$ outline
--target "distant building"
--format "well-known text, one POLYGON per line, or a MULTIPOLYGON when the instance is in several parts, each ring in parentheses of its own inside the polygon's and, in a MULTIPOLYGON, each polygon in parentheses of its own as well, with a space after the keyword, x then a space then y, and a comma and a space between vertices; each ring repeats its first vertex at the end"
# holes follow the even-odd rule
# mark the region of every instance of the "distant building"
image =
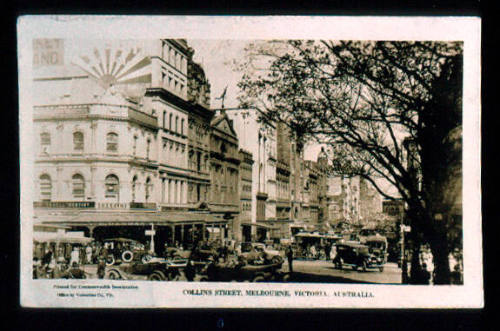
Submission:
POLYGON ((366 180, 361 179, 360 183, 359 192, 359 200, 360 222, 365 225, 369 223, 378 221, 377 217, 382 211, 382 198, 379 192, 366 180))
POLYGON ((274 227, 274 222, 276 222, 276 163, 277 161, 276 128, 272 123, 265 125, 259 122, 260 113, 255 109, 246 109, 235 111, 228 111, 227 116, 233 121, 234 129, 237 133, 239 140, 239 147, 251 153, 253 157, 252 182, 252 218, 251 223, 243 225, 243 233, 251 232, 252 240, 263 241, 271 238, 271 231, 274 227))
POLYGON ((325 198, 327 207, 328 219, 331 224, 337 224, 341 222, 344 222, 352 224, 358 224, 360 208, 359 203, 359 184, 360 182, 359 177, 351 177, 333 176, 329 175, 325 180, 326 186, 326 194, 325 198))

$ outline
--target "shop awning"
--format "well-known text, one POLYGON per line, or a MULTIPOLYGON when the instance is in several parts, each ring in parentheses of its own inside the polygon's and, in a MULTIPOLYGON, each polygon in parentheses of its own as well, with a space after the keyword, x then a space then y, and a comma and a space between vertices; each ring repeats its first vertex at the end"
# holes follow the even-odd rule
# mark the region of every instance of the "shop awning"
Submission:
POLYGON ((34 232, 33 235, 33 240, 36 242, 42 243, 47 242, 62 243, 79 244, 86 244, 92 242, 93 240, 92 238, 84 237, 80 237, 70 236, 66 234, 57 234, 53 236, 47 236, 46 233, 34 232))
POLYGON ((272 229, 279 229, 279 227, 275 227, 267 224, 260 223, 246 222, 242 222, 241 225, 259 227, 259 228, 272 229))
POLYGON ((72 226, 117 226, 121 225, 140 226, 155 224, 156 225, 174 225, 186 223, 217 223, 226 224, 227 220, 215 216, 211 214, 204 213, 182 212, 106 212, 90 213, 82 212, 76 216, 68 217, 63 217, 55 219, 48 218, 46 222, 52 224, 62 224, 72 226))

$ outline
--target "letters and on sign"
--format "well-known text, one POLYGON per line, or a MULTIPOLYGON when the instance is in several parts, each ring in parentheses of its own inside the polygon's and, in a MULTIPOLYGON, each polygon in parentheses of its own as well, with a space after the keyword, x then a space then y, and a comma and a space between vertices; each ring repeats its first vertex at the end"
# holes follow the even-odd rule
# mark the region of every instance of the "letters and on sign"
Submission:
POLYGON ((64 43, 63 39, 33 39, 33 66, 38 67, 43 66, 64 65, 64 43))

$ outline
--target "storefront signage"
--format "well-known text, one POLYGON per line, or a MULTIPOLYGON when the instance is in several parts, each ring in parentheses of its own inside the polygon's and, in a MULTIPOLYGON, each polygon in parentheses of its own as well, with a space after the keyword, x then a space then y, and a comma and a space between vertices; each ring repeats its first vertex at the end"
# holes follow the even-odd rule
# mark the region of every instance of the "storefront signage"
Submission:
POLYGON ((95 202, 91 201, 36 201, 38 202, 34 202, 34 207, 49 208, 75 208, 79 209, 84 208, 95 208, 95 202))
POLYGON ((33 39, 33 66, 38 67, 45 66, 64 65, 64 43, 63 39, 33 39))

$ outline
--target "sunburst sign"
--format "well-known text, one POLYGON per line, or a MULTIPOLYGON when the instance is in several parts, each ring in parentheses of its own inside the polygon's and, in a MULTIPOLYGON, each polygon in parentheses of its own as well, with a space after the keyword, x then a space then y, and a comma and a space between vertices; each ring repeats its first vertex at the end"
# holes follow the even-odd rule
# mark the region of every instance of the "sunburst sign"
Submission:
POLYGON ((115 84, 147 83, 151 81, 151 70, 150 66, 151 62, 150 57, 145 55, 141 48, 137 47, 130 47, 126 48, 118 46, 108 46, 96 47, 88 54, 76 56, 73 60, 74 63, 94 78, 106 89, 115 84))

